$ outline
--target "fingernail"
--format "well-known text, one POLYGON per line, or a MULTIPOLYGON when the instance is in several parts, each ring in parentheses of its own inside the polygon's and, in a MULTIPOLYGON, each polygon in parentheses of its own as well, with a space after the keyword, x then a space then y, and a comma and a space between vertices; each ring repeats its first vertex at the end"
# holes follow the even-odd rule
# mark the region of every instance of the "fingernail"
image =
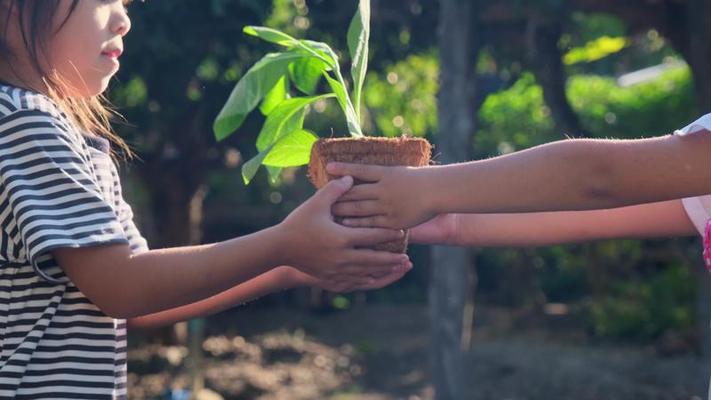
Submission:
POLYGON ((353 178, 350 176, 345 176, 339 179, 345 184, 351 186, 353 182, 353 178))

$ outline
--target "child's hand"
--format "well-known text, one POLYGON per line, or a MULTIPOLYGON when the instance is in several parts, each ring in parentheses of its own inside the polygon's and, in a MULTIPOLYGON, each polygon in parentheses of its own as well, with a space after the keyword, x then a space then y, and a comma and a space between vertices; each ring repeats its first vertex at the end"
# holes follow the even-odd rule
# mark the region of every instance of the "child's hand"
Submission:
POLYGON ((330 211, 333 204, 352 187, 353 181, 349 176, 331 182, 325 186, 310 199, 295 210, 279 225, 284 245, 284 263, 293 267, 324 282, 356 282, 360 284, 375 284, 379 281, 375 277, 381 277, 400 272, 409 262, 407 255, 366 249, 364 247, 372 246, 376 244, 401 238, 405 233, 397 230, 374 228, 348 228, 336 223, 330 211))
POLYGON ((333 206, 332 211, 336 217, 344 217, 343 224, 352 227, 375 227, 399 229, 413 227, 436 216, 431 202, 432 194, 425 176, 426 168, 400 167, 388 167, 356 164, 336 163, 330 163, 327 167, 328 173, 337 176, 350 176, 366 183, 355 186, 333 206))
POLYGON ((456 244, 457 238, 457 233, 460 214, 442 214, 420 225, 411 228, 409 238, 412 243, 423 244, 456 244))
POLYGON ((302 272, 295 268, 289 268, 288 279, 290 285, 301 286, 308 286, 317 287, 330 292, 345 293, 361 290, 366 290, 379 289, 397 281, 412 269, 412 265, 408 260, 407 265, 403 265, 399 271, 389 273, 383 276, 375 276, 367 278, 344 277, 341 279, 337 278, 330 280, 320 279, 302 272))

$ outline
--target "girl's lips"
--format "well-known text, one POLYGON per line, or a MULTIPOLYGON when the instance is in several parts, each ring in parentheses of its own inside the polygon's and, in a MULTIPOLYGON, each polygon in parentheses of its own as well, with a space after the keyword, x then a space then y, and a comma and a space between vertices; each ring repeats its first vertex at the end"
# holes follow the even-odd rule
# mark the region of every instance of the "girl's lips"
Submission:
POLYGON ((108 51, 101 53, 104 55, 108 57, 113 59, 117 59, 121 56, 122 52, 122 51, 117 49, 117 50, 108 51))

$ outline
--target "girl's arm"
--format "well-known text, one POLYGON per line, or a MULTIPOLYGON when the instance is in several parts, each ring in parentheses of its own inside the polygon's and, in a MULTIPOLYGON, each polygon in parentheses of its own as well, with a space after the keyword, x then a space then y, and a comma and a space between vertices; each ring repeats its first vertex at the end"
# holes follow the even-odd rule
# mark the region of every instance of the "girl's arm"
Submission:
POLYGON ((491 159, 460 164, 425 168, 387 167, 340 164, 331 164, 328 171, 335 175, 349 175, 370 183, 354 187, 333 210, 337 216, 368 217, 344 222, 353 226, 411 227, 442 213, 500 213, 605 209, 630 205, 675 199, 711 193, 711 133, 701 132, 685 136, 671 135, 657 138, 632 140, 565 140, 491 159))
POLYGON ((689 236, 698 234, 684 209, 681 200, 672 200, 663 202, 600 210, 509 214, 444 214, 412 229, 410 238, 414 243, 477 246, 540 246, 581 242, 602 239, 637 238, 689 236))
POLYGON ((174 323, 198 317, 202 317, 223 311, 234 306, 276 291, 283 290, 296 286, 296 282, 290 282, 287 271, 287 267, 277 267, 257 277, 211 297, 191 304, 143 316, 131 318, 127 321, 130 328, 151 328, 174 323))
POLYGON ((202 317, 217 313, 267 294, 300 286, 316 286, 326 290, 341 292, 355 290, 366 290, 379 288, 387 285, 401 278, 413 266, 409 264, 407 269, 392 273, 372 281, 364 281, 357 286, 347 281, 325 281, 303 273, 294 268, 286 266, 278 267, 257 277, 219 294, 192 304, 148 315, 133 318, 127 321, 130 328, 150 328, 167 325, 197 317, 202 317))
POLYGON ((278 225, 250 235, 215 244, 164 249, 132 255, 128 245, 111 245, 81 248, 62 248, 53 250, 52 254, 70 279, 88 298, 108 315, 117 318, 130 318, 154 313, 193 303, 215 295, 265 273, 278 265, 291 265, 308 274, 324 280, 348 280, 358 283, 372 280, 371 275, 380 276, 404 269, 408 260, 406 255, 372 251, 358 248, 401 237, 403 232, 380 229, 357 229, 347 228, 335 223, 329 211, 331 205, 353 185, 351 178, 331 182, 278 225))

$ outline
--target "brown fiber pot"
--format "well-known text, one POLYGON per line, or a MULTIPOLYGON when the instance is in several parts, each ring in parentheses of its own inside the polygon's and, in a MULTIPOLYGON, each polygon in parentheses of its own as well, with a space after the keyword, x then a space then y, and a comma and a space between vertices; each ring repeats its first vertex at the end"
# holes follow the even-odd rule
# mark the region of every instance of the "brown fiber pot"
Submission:
MULTIPOLYGON (((320 188, 335 177, 328 175, 325 168, 328 162, 340 162, 392 166, 425 166, 430 163, 432 147, 427 140, 421 138, 401 137, 397 138, 365 137, 363 138, 344 138, 320 139, 313 145, 308 171, 309 178, 316 188, 320 188)), ((407 250, 408 234, 407 230, 404 239, 379 244, 373 247, 377 250, 383 250, 399 253, 403 253, 407 250)), ((415 196, 416 191, 412 191, 415 196)))

